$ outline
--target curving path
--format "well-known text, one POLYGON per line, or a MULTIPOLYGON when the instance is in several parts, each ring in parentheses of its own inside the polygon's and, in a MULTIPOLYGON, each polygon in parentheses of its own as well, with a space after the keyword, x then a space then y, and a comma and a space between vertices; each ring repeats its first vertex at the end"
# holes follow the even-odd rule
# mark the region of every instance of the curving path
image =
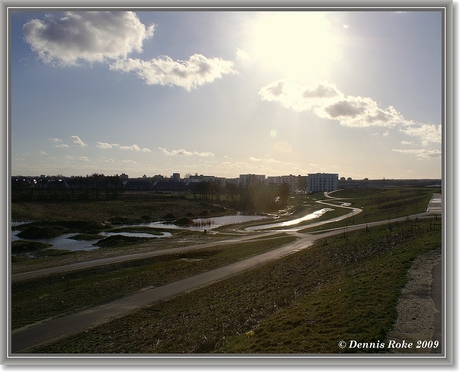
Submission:
MULTIPOLYGON (((281 247, 219 268, 158 287, 149 287, 114 301, 110 303, 90 308, 65 316, 59 317, 15 330, 11 335, 11 343, 8 349, 10 353, 27 353, 27 349, 73 334, 83 331, 135 311, 136 309, 164 301, 193 290, 230 277, 290 254, 300 251, 309 247, 317 240, 325 237, 342 233, 343 228, 337 228, 318 234, 300 234, 295 231, 283 231, 296 235, 299 239, 281 247)), ((13 276, 13 280, 18 280, 30 277, 45 275, 50 273, 77 269, 122 261, 128 259, 139 259, 146 255, 157 255, 174 253, 172 250, 166 250, 92 261, 29 273, 17 274, 13 276)), ((247 237, 174 249, 180 251, 203 248, 210 245, 227 244, 254 238, 254 234, 247 237)), ((375 226, 388 223, 388 220, 372 222, 367 224, 353 225, 348 227, 349 231, 365 228, 366 226, 375 226)), ((426 212, 418 214, 417 217, 421 217, 439 213, 437 209, 431 211, 429 206, 426 212)), ((280 232, 278 230, 256 236, 265 238, 280 232)), ((406 217, 392 219, 393 221, 406 219, 406 217)), ((354 211, 345 216, 353 215, 354 211)))

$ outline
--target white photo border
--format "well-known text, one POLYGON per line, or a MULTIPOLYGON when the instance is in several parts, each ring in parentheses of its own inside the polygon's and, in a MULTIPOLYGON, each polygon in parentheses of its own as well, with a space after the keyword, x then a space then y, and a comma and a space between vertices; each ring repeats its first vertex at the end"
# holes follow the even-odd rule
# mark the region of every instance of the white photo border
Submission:
POLYGON ((454 327, 454 310, 457 306, 454 290, 454 281, 457 283, 454 264, 455 258, 453 250, 456 237, 454 222, 458 205, 454 203, 454 188, 457 184, 454 169, 455 146, 454 119, 454 62, 456 55, 454 47, 454 16, 456 11, 454 1, 441 0, 409 1, 340 1, 327 0, 321 1, 279 1, 274 0, 262 1, 220 1, 192 0, 188 1, 172 0, 168 1, 124 0, 108 1, 104 0, 92 1, 87 0, 62 2, 51 0, 44 1, 0 0, 0 16, 3 24, 2 31, 2 45, 5 55, 1 60, 2 72, 2 112, 7 113, 2 117, 3 127, 2 136, 4 172, 7 176, 0 189, 5 201, 2 227, 5 247, 1 260, 5 275, 1 291, 5 304, 9 304, 10 272, 9 248, 10 244, 10 159, 10 112, 9 108, 10 84, 9 79, 10 33, 9 35, 10 15, 11 10, 53 10, 77 8, 81 10, 107 9, 154 10, 158 8, 176 10, 201 10, 205 9, 220 10, 261 10, 274 8, 300 10, 314 9, 355 10, 367 9, 374 10, 429 10, 442 9, 444 13, 444 28, 443 109, 442 177, 443 199, 443 248, 445 253, 442 260, 444 272, 443 305, 443 344, 445 345, 442 356, 385 355, 379 356, 353 355, 237 355, 233 356, 191 355, 136 355, 131 357, 107 355, 77 357, 73 355, 11 355, 10 350, 9 308, 3 306, 0 311, 4 333, 1 344, 2 364, 12 366, 95 366, 131 366, 140 365, 163 366, 370 366, 452 366, 454 362, 454 346, 457 342, 454 327))

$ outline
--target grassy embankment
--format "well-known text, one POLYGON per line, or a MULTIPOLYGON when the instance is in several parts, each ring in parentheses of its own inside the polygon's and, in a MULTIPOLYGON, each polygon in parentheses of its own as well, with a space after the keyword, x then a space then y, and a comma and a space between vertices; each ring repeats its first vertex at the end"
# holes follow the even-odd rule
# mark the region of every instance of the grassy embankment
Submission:
POLYGON ((160 286, 164 284, 206 271, 267 251, 296 240, 296 238, 283 235, 279 235, 269 239, 263 239, 242 243, 214 246, 187 252, 134 260, 66 273, 46 276, 12 283, 11 287, 12 303, 12 325, 13 329, 55 316, 71 312, 89 306, 94 306, 108 302, 149 286, 160 286))
POLYGON ((339 222, 330 223, 318 228, 310 228, 306 227, 302 232, 308 232, 319 231, 333 228, 349 226, 353 224, 362 224, 375 221, 384 220, 390 221, 395 218, 412 215, 424 212, 433 194, 437 192, 440 193, 440 189, 430 188, 419 188, 408 187, 404 188, 374 189, 346 189, 337 191, 329 194, 335 198, 341 198, 337 200, 325 198, 321 200, 332 204, 351 203, 350 207, 361 208, 362 212, 352 217, 339 222))
MULTIPOLYGON (((394 305, 405 277, 406 270, 412 260, 425 251, 441 245, 440 231, 428 231, 428 225, 423 221, 421 230, 413 230, 411 224, 401 222, 390 231, 386 228, 374 229, 367 233, 363 232, 350 233, 346 238, 330 238, 311 249, 228 280, 139 312, 134 317, 126 317, 53 346, 37 349, 37 352, 83 352, 96 353, 145 352, 151 353, 174 352, 304 352, 337 352, 337 341, 327 346, 322 335, 336 332, 327 329, 341 330, 339 326, 331 323, 331 319, 337 319, 350 335, 359 336, 365 341, 372 341, 374 337, 381 337, 394 319, 394 305), (307 340, 302 344, 303 350, 299 350, 296 332, 309 325, 317 330, 315 342, 322 347, 319 351, 307 340), (271 321, 277 326, 297 330, 278 338, 278 332, 269 331, 275 326, 269 326, 267 333, 272 335, 262 340, 258 338, 264 324, 271 321), (307 299, 313 303, 315 309, 324 309, 321 321, 309 316, 303 316, 303 311, 307 312, 307 304, 300 316, 296 312, 307 299), (346 300, 351 308, 356 303, 365 302, 358 317, 343 316, 343 311, 334 312, 334 308, 343 309, 341 302, 346 300), (367 305, 368 312, 376 316, 381 327, 378 333, 375 327, 361 326, 367 305), (388 279, 382 290, 382 283, 373 283, 383 270, 388 279), (235 336, 255 329, 254 336, 235 336), (356 329, 370 329, 367 334, 356 332, 356 329), (346 289, 345 293, 333 290, 340 284, 339 289, 346 289), (351 297, 342 298, 345 294, 350 295, 353 291, 358 292, 351 297), (373 282, 372 292, 365 286, 373 282), (284 314, 285 320, 275 318, 284 314), (325 313, 333 314, 326 318, 325 313)), ((72 292, 72 285, 65 284, 65 291, 72 292)))
POLYGON ((349 233, 346 238, 340 235, 321 240, 310 248, 242 274, 134 313, 88 331, 33 350, 37 353, 335 353, 350 351, 338 348, 338 341, 352 339, 362 342, 382 341, 396 319, 396 305, 401 289, 406 283, 406 273, 413 260, 421 254, 441 247, 441 229, 431 229, 430 219, 419 222, 419 228, 414 229, 410 221, 394 223, 391 230, 385 225, 349 233))

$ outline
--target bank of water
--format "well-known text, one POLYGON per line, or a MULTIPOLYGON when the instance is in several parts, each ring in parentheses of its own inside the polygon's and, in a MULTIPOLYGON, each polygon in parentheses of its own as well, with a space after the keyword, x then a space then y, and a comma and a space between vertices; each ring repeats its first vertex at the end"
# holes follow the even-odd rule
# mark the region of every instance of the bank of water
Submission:
POLYGON ((139 226, 146 226, 156 228, 179 229, 183 229, 195 231, 212 230, 224 226, 243 223, 247 222, 260 220, 268 218, 266 216, 254 215, 229 215, 225 216, 209 218, 201 218, 193 219, 193 224, 189 226, 180 226, 164 222, 154 222, 145 224, 139 226))
POLYGON ((246 228, 246 230, 251 231, 279 228, 294 226, 306 221, 312 220, 320 217, 326 213, 335 210, 330 208, 324 208, 299 218, 291 220, 275 223, 263 225, 254 226, 246 228))
MULTIPOLYGON (((117 228, 148 227, 152 228, 152 234, 144 232, 100 232, 98 234, 104 237, 119 235, 131 237, 154 238, 167 238, 173 235, 169 232, 158 232, 162 229, 178 229, 196 231, 212 230, 222 226, 242 223, 266 218, 265 216, 247 215, 231 215, 211 218, 201 218, 193 219, 193 224, 189 226, 180 226, 162 221, 141 224, 116 226, 117 228)), ((42 239, 22 239, 17 236, 19 231, 12 231, 11 241, 21 240, 25 240, 41 242, 53 245, 52 249, 58 249, 74 251, 99 249, 99 247, 94 245, 100 239, 94 240, 79 240, 71 239, 76 233, 65 234, 54 238, 42 239)), ((22 223, 12 223, 12 226, 16 226, 22 223)))

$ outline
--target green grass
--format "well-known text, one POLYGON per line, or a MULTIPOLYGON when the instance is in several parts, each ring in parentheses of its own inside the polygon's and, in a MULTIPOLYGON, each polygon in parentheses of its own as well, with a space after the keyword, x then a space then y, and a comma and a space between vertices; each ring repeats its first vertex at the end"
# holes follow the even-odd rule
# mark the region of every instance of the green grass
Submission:
POLYGON ((395 223, 391 231, 385 226, 348 233, 348 240, 340 235, 320 241, 310 248, 242 274, 151 307, 142 309, 132 314, 52 344, 34 348, 33 353, 282 353, 337 353, 341 351, 336 344, 341 340, 354 339, 367 342, 383 340, 396 318, 395 306, 400 292, 406 281, 407 270, 415 258, 424 253, 441 247, 441 230, 430 230, 428 221, 421 221, 420 228, 414 231, 408 223, 395 223), (252 335, 245 334, 252 331, 252 335))
POLYGON ((110 220, 122 220, 151 221, 162 220, 165 215, 169 214, 173 214, 178 218, 186 216, 189 212, 197 216, 205 210, 212 211, 212 206, 199 200, 195 200, 179 196, 156 195, 151 193, 140 193, 126 194, 121 200, 101 201, 87 201, 83 202, 73 201, 50 201, 16 202, 11 204, 11 213, 13 221, 89 221, 104 222, 110 220))
POLYGON ((250 256, 270 250, 295 240, 295 238, 283 235, 275 238, 201 249, 179 254, 164 255, 147 259, 129 261, 117 264, 107 265, 65 274, 54 275, 12 283, 11 291, 12 295, 12 323, 13 329, 57 315, 74 311, 87 306, 93 306, 110 301, 149 286, 159 286, 169 282, 225 265, 250 256))
MULTIPOLYGON (((349 219, 328 224, 318 228, 310 228, 306 227, 302 232, 320 231, 320 230, 347 226, 351 224, 361 224, 375 221, 384 220, 411 215, 425 211, 433 194, 440 191, 439 189, 406 187, 407 188, 371 189, 348 189, 340 190, 330 195, 336 198, 344 198, 340 201, 351 203, 351 207, 362 208, 362 212, 349 219)), ((327 202, 335 202, 332 200, 324 200, 327 202)))

